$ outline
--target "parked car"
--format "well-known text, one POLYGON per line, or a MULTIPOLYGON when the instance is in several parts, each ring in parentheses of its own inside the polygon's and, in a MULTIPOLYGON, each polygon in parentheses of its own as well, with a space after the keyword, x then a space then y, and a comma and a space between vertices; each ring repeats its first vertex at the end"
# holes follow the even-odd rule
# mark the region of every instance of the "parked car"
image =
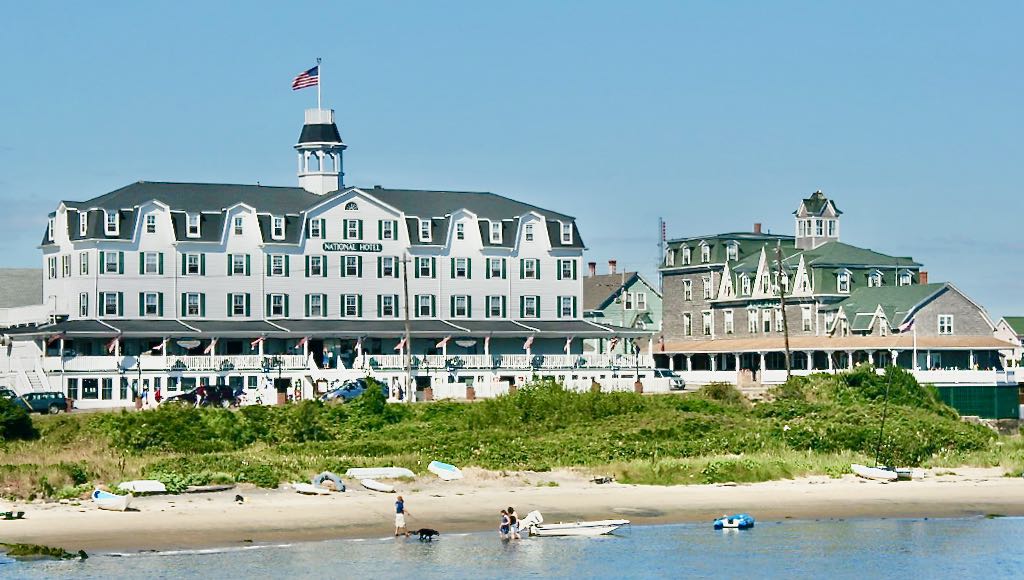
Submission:
POLYGON ((670 390, 685 390, 685 381, 672 370, 668 369, 654 369, 654 378, 665 378, 670 379, 670 390))
MULTIPOLYGON (((347 381, 340 386, 329 391, 318 398, 322 401, 327 402, 335 401, 344 403, 349 402, 361 395, 370 387, 365 379, 360 378, 347 381)), ((388 396, 387 387, 382 384, 381 390, 385 398, 388 396)))
POLYGON ((0 396, 11 399, 16 404, 24 408, 30 413, 35 412, 42 413, 57 414, 67 410, 67 399, 63 393, 59 392, 33 392, 20 396, 8 389, 1 389, 0 396))
POLYGON ((199 400, 199 406, 219 406, 223 407, 238 406, 242 389, 235 391, 228 385, 212 385, 210 386, 201 386, 180 394, 166 397, 161 404, 175 404, 195 406, 199 400))

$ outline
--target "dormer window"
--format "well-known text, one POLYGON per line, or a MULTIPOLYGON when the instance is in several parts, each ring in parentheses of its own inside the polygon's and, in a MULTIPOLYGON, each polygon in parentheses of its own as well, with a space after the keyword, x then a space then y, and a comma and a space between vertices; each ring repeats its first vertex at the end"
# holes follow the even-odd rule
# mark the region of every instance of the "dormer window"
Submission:
POLYGON ((319 219, 309 220, 309 238, 321 238, 322 236, 321 222, 319 219))
POLYGON ((561 244, 571 244, 573 241, 573 232, 571 223, 561 223, 560 229, 561 233, 561 244))
POLYGON ((674 266, 675 262, 675 257, 676 253, 675 250, 667 250, 665 257, 665 266, 669 267, 674 266))
POLYGON ((419 219, 419 238, 421 242, 428 242, 432 241, 431 221, 427 219, 419 219))
POLYGON ((898 283, 901 286, 907 286, 912 285, 912 275, 909 271, 905 271, 900 273, 898 283))
POLYGON ((734 261, 738 259, 738 244, 734 243, 727 244, 727 260, 734 261))
POLYGON ((526 224, 524 228, 524 235, 525 241, 530 242, 534 241, 534 231, 533 224, 526 224))
POLYGON ((79 213, 79 233, 80 237, 86 237, 88 230, 88 213, 83 211, 79 213))
POLYGON ((837 289, 839 293, 844 294, 850 294, 850 273, 845 271, 837 273, 837 289))
POLYGON ((187 214, 187 237, 192 238, 197 238, 201 236, 200 225, 200 214, 196 213, 187 214))
POLYGON ((456 224, 456 239, 461 240, 465 240, 465 228, 464 224, 460 222, 456 224))
POLYGON ((710 263, 710 251, 711 249, 709 245, 705 244, 701 244, 701 263, 710 263))
POLYGON ((881 272, 873 271, 868 275, 867 282, 868 287, 879 287, 883 286, 884 282, 881 272))
POLYGON ((118 235, 119 231, 118 212, 105 212, 105 235, 118 235))
POLYGON ((285 221, 284 217, 276 216, 272 216, 272 223, 271 238, 277 240, 282 240, 285 236, 285 221))
POLYGON ((820 219, 815 219, 815 235, 818 237, 822 237, 824 234, 824 220, 820 219))
POLYGON ((502 226, 501 222, 490 222, 490 239, 491 243, 496 244, 500 244, 502 241, 502 226))
POLYGON ((741 277, 741 286, 743 295, 748 296, 751 294, 751 281, 749 276, 745 275, 741 277))
POLYGON ((688 247, 682 248, 682 265, 686 266, 691 264, 692 258, 692 249, 688 247))
POLYGON ((830 237, 836 237, 837 233, 836 232, 836 228, 837 220, 832 219, 827 221, 828 235, 830 237))
POLYGON ((243 217, 235 217, 233 220, 233 227, 234 235, 239 235, 237 236, 243 235, 243 217))
POLYGON ((146 215, 146 233, 156 233, 156 215, 146 215))
POLYGON ((48 218, 47 238, 49 241, 53 241, 54 237, 55 219, 53 218, 48 218))

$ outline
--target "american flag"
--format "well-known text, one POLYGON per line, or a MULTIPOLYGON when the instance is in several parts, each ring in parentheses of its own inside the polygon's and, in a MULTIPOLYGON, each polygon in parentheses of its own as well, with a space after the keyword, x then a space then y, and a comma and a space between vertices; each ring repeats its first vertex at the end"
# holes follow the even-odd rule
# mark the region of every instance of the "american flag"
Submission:
POLYGON ((319 82, 319 65, 307 70, 296 76, 292 83, 292 89, 297 90, 313 86, 317 86, 319 82))
POLYGON ((394 348, 394 350, 401 351, 405 348, 406 344, 406 339, 402 338, 399 343, 398 342, 394 348))
POLYGON ((435 348, 444 348, 448 343, 452 337, 453 336, 449 335, 435 345, 435 348))
POLYGON ((534 341, 534 337, 533 336, 529 336, 526 340, 524 344, 523 349, 527 351, 530 349, 534 341))
POLYGON ((213 338, 209 344, 204 350, 204 354, 212 354, 215 350, 218 340, 217 338, 213 338))

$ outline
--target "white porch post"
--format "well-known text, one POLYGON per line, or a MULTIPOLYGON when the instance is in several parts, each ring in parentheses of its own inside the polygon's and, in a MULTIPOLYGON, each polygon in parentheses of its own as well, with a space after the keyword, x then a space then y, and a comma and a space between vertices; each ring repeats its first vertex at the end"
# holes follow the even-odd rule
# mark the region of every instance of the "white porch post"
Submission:
POLYGON ((308 359, 309 353, 309 341, 307 340, 303 342, 303 357, 304 359, 308 359))
POLYGON ((766 369, 766 359, 765 352, 759 352, 759 372, 764 372, 766 369))
POLYGON ((484 354, 488 356, 490 355, 490 340, 485 339, 484 344, 484 354))
POLYGON ((932 367, 932 360, 931 351, 927 349, 926 354, 926 367, 929 371, 932 367))
POLYGON ((808 351, 805 353, 806 357, 806 371, 813 371, 813 359, 814 351, 808 351))
POLYGON ((827 357, 827 371, 834 371, 834 363, 833 359, 834 351, 829 351, 831 352, 826 352, 827 357))
POLYGON ((691 355, 687 354, 688 355, 684 355, 686 364, 686 370, 688 371, 692 371, 692 360, 691 355))
POLYGON ((675 369, 674 359, 674 355, 670 355, 668 361, 668 366, 669 370, 674 371, 675 369))
POLYGON ((710 363, 711 371, 713 372, 717 371, 717 361, 718 355, 716 354, 712 354, 714 355, 710 355, 710 363))
MULTIPOLYGON (((65 345, 65 340, 63 337, 59 339, 59 354, 62 359, 64 357, 65 345)), ((45 354, 45 348, 44 350, 44 356, 45 354)))
POLYGON ((264 346, 265 338, 264 340, 260 340, 257 345, 258 351, 257 351, 259 356, 262 357, 264 354, 264 346))
POLYGON ((847 366, 848 370, 853 370, 854 366, 853 358, 853 351, 845 351, 845 352, 847 359, 847 366))
POLYGON ((874 351, 867 351, 868 359, 868 363, 873 366, 874 366, 874 351))
MULTIPOLYGON (((969 350, 969 368, 970 370, 974 370, 976 363, 975 354, 973 350, 969 350)), ((63 341, 62 339, 61 344, 63 345, 63 341)), ((62 347, 63 350, 63 346, 62 347)))
POLYGON ((734 357, 735 369, 738 373, 740 369, 740 361, 741 357, 739 353, 734 353, 733 356, 734 357))
POLYGON ((892 350, 891 352, 890 350, 891 361, 891 365, 895 367, 896 366, 898 366, 898 360, 899 352, 901 351, 896 350, 892 350))

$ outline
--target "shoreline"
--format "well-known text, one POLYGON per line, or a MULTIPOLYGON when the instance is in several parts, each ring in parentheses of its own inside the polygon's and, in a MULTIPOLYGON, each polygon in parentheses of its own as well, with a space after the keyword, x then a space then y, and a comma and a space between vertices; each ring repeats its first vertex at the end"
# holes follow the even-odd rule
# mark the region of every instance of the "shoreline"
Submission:
MULTIPOLYGON (((1001 468, 932 469, 922 481, 887 483, 868 481, 849 475, 834 480, 825 476, 747 484, 717 484, 662 487, 620 484, 594 484, 581 474, 566 470, 545 473, 517 472, 502 474, 467 468, 465 480, 447 483, 427 476, 395 485, 407 501, 409 530, 427 526, 448 534, 496 530, 499 510, 512 504, 521 517, 536 509, 550 522, 624 517, 636 525, 707 522, 725 513, 749 512, 760 522, 795 520, 877 518, 941 518, 995 515, 1024 516, 1024 478, 1003 477, 1001 468)), ((24 520, 0 521, 0 542, 32 543, 90 552, 123 552, 233 547, 340 539, 373 539, 393 536, 393 495, 371 492, 349 479, 349 491, 328 496, 303 496, 286 487, 271 491, 243 485, 225 492, 137 497, 131 505, 139 511, 105 512, 82 500, 81 505, 24 503, 2 504, 27 513, 24 520), (246 498, 244 504, 234 502, 236 493, 246 498)))

